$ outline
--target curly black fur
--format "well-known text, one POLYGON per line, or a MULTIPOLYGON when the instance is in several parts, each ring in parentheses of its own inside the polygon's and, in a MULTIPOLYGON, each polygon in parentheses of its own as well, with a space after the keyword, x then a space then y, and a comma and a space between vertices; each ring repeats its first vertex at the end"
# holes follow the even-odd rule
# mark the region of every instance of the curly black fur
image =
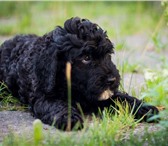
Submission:
MULTIPOLYGON (((135 119, 139 119, 151 110, 150 115, 158 114, 158 111, 156 107, 147 105, 142 105, 142 101, 139 100, 124 93, 119 92, 118 89, 120 82, 120 76, 118 70, 111 60, 111 55, 114 51, 112 42, 108 38, 105 31, 102 30, 97 24, 93 23, 86 19, 81 19, 76 17, 70 19, 65 22, 64 27, 57 27, 56 29, 41 37, 34 35, 18 35, 11 39, 4 42, 0 48, 0 80, 5 82, 9 89, 13 94, 15 96, 19 98, 22 103, 29 104, 35 117, 40 119, 45 123, 52 124, 55 118, 55 125, 59 128, 66 127, 67 123, 68 110, 67 95, 67 85, 65 71, 66 63, 70 62, 72 66, 72 110, 71 121, 72 127, 78 122, 82 124, 83 120, 77 107, 77 103, 79 103, 84 113, 97 113, 99 108, 103 110, 106 107, 115 106, 115 101, 118 100, 122 102, 127 100, 133 109, 134 106, 135 119)), ((147 120, 147 116, 145 116, 144 120, 147 120)))

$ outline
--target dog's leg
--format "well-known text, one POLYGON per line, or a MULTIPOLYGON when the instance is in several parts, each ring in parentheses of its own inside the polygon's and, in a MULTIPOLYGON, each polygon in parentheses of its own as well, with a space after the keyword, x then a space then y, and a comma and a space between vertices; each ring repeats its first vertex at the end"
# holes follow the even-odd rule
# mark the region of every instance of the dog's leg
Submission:
MULTIPOLYGON (((50 101, 43 98, 36 100, 32 108, 33 112, 35 116, 35 117, 40 119, 45 123, 50 125, 54 124, 57 128, 62 130, 66 130, 67 126, 68 116, 68 107, 67 103, 63 102, 62 100, 50 101)), ((71 128, 73 129, 75 126, 75 129, 81 129, 83 126, 83 120, 81 116, 77 110, 73 107, 71 109, 71 128)))
POLYGON ((154 106, 145 104, 143 101, 131 96, 130 96, 126 93, 116 92, 118 93, 114 93, 116 94, 112 96, 112 98, 105 101, 102 101, 105 103, 100 103, 100 105, 103 105, 105 107, 110 107, 111 105, 114 106, 116 105, 115 102, 118 101, 122 103, 123 102, 127 102, 129 105, 136 120, 137 119, 141 119, 143 116, 143 121, 150 122, 158 122, 159 120, 160 119, 156 119, 148 121, 149 118, 155 115, 158 115, 159 113, 158 109, 154 106))

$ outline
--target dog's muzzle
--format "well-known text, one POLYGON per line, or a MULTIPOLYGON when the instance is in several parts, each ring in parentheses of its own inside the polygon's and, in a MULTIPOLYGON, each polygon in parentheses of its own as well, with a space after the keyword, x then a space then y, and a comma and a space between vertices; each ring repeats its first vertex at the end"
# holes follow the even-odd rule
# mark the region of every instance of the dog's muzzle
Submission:
POLYGON ((100 96, 98 100, 100 101, 109 99, 109 97, 110 99, 113 94, 114 96, 114 93, 109 89, 108 89, 104 91, 103 92, 100 96))

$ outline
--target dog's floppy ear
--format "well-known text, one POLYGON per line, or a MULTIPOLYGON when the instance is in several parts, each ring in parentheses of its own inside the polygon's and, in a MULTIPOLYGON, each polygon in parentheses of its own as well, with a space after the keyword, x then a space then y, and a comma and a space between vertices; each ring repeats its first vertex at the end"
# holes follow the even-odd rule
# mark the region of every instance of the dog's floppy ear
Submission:
POLYGON ((37 82, 37 86, 38 85, 36 89, 33 90, 44 90, 42 91, 48 93, 53 92, 53 90, 55 86, 56 79, 57 65, 58 65, 57 60, 57 50, 53 51, 51 51, 55 48, 51 47, 43 54, 44 55, 39 56, 37 61, 36 68, 36 75, 38 75, 38 77, 36 77, 37 81, 34 82, 37 82), (41 89, 38 89, 39 88, 41 89))
POLYGON ((53 30, 51 34, 52 40, 55 42, 51 45, 54 45, 57 50, 59 53, 67 51, 74 47, 80 48, 82 45, 83 41, 79 39, 76 33, 78 33, 77 27, 78 19, 80 22, 80 19, 76 17, 74 18, 68 19, 65 23, 63 28, 59 26, 54 30, 53 30))

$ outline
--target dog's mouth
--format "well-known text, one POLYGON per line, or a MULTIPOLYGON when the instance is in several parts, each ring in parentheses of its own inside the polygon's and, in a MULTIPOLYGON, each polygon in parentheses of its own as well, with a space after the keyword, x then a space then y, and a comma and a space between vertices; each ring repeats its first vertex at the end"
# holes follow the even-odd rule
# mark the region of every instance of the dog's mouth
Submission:
POLYGON ((114 94, 110 89, 106 89, 108 90, 103 91, 100 96, 98 100, 100 101, 109 99, 113 94, 114 96, 114 94))

